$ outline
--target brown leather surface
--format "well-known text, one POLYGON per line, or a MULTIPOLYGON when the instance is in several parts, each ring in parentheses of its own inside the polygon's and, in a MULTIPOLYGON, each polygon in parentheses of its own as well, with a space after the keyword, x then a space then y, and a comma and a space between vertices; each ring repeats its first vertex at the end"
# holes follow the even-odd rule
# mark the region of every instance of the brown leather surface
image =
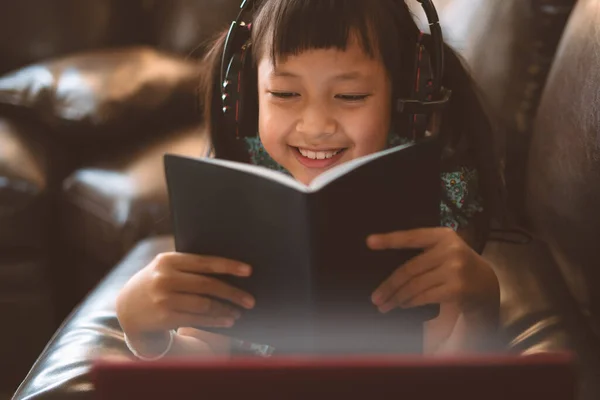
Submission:
POLYGON ((572 348, 574 338, 567 331, 562 317, 556 310, 552 297, 556 295, 545 287, 539 277, 538 268, 554 263, 546 247, 542 242, 535 240, 526 245, 498 242, 489 242, 486 247, 483 256, 492 263, 495 272, 499 280, 501 289, 501 323, 505 330, 511 347, 526 354, 550 351, 560 351, 572 348))
MULTIPOLYGON (((39 359, 13 399, 90 399, 93 393, 89 373, 91 363, 99 357, 109 357, 119 359, 132 359, 131 355, 124 344, 122 331, 116 318, 114 301, 120 289, 133 274, 148 263, 158 253, 173 250, 173 243, 171 237, 165 236, 144 240, 108 275, 63 325, 39 359)), ((511 245, 493 244, 487 251, 487 256, 495 261, 502 290, 502 306, 503 324, 506 328, 511 348, 506 350, 527 354, 565 349, 567 345, 567 337, 561 325, 560 317, 554 313, 548 300, 549 294, 533 282, 531 272, 528 267, 531 263, 540 262, 538 250, 532 247, 515 248, 511 245), (541 317, 518 326, 517 322, 528 314, 541 317)))
POLYGON ((44 122, 59 137, 77 143, 92 143, 96 146, 109 139, 116 144, 147 136, 163 127, 178 124, 190 123, 198 118, 197 86, 201 69, 199 63, 159 52, 149 47, 128 47, 118 49, 96 50, 58 58, 26 67, 0 78, 0 108, 6 116, 14 112, 44 122))
POLYGON ((48 150, 35 140, 35 126, 26 122, 0 118, 0 321, 0 358, 4 367, 10 365, 10 369, 1 367, 0 388, 16 387, 37 357, 55 328, 53 300, 46 250, 49 221, 47 213, 49 206, 48 192, 49 176, 48 150))
POLYGON ((207 144, 202 125, 192 125, 174 131, 167 137, 146 144, 135 152, 127 151, 113 155, 112 159, 74 172, 63 184, 64 196, 64 224, 65 234, 69 248, 77 248, 89 258, 105 266, 105 273, 139 240, 153 234, 162 234, 170 232, 170 225, 167 193, 163 167, 163 154, 170 153, 192 156, 202 156, 207 144))
POLYGON ((156 254, 172 250, 174 245, 171 237, 158 237, 140 243, 131 252, 98 286, 61 326, 30 372, 28 377, 15 394, 13 399, 91 399, 92 389, 89 373, 91 363, 98 357, 132 358, 124 342, 123 334, 116 317, 114 302, 119 291, 129 278, 153 259, 156 254))
POLYGON ((529 207, 538 231, 549 244, 552 253, 581 308, 600 338, 600 293, 593 288, 600 280, 599 262, 600 258, 600 184, 600 112, 599 103, 600 29, 600 0, 579 0, 563 38, 540 105, 530 154, 528 184, 529 207))
POLYGON ((33 134, 34 127, 30 124, 0 117, 0 248, 23 247, 29 247, 40 248, 44 244, 43 232, 46 219, 42 211, 48 184, 48 163, 46 149, 34 139, 33 134))
POLYGON ((0 357, 3 361, 0 376, 0 387, 4 389, 8 388, 15 389, 31 367, 56 328, 52 289, 48 279, 48 262, 43 252, 27 249, 0 249, 0 315, 3 329, 0 330, 0 357))
POLYGON ((136 0, 121 2, 110 0, 88 0, 84 3, 78 0, 57 0, 40 2, 36 0, 21 0, 17 1, 4 1, 0 3, 0 73, 6 72, 43 59, 96 48, 139 41, 140 28, 135 29, 131 25, 131 19, 135 14, 140 15, 135 9, 140 7, 140 1, 136 0))

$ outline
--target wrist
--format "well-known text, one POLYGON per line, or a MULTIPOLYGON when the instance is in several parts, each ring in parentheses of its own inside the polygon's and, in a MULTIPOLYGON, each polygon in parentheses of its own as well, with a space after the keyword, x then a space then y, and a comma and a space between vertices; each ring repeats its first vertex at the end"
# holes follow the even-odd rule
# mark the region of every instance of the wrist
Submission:
POLYGON ((124 339, 127 346, 132 353, 138 358, 142 360, 149 361, 157 360, 162 358, 171 352, 176 334, 174 330, 169 331, 157 332, 148 333, 132 334, 124 332, 124 339))

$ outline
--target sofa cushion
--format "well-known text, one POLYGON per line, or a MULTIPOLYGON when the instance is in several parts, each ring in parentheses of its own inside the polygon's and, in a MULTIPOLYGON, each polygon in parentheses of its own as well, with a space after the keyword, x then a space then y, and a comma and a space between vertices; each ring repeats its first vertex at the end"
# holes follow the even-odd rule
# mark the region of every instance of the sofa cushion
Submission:
POLYGON ((53 132, 75 143, 97 143, 102 140, 111 140, 118 143, 148 135, 161 127, 188 122, 199 118, 197 88, 200 70, 198 63, 162 53, 148 47, 137 47, 93 51, 54 59, 17 70, 0 78, 0 108, 5 114, 16 113, 37 119, 47 124, 53 132))
POLYGON ((4 118, 0 118, 0 249, 19 247, 42 248, 45 244, 45 239, 48 205, 48 183, 50 170, 47 158, 48 149, 36 141, 34 135, 35 125, 4 118))
POLYGON ((170 232, 170 216, 163 162, 164 153, 171 153, 192 156, 201 156, 207 144, 202 125, 190 125, 171 132, 164 137, 145 144, 142 149, 122 149, 103 161, 95 164, 90 164, 73 172, 63 183, 63 219, 64 233, 70 248, 95 261, 84 265, 103 265, 104 269, 95 272, 92 276, 103 276, 138 240, 153 234, 162 234, 170 232))

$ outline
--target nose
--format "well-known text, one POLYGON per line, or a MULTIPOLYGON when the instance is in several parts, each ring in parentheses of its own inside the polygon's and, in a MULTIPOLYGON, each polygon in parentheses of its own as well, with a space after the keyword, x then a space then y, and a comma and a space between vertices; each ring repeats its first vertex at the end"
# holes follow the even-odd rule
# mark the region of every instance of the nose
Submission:
POLYGON ((304 107, 301 117, 297 125, 297 131, 311 140, 316 140, 334 134, 336 130, 336 121, 333 114, 327 105, 319 102, 315 102, 304 107))

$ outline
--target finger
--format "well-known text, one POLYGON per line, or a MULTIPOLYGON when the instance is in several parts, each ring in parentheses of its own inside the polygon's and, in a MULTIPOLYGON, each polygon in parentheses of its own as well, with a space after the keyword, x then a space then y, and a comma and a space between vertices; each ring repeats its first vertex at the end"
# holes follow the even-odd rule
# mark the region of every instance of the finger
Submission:
POLYGON ((389 278, 382 283, 374 292, 372 296, 372 300, 375 305, 381 305, 390 300, 394 293, 398 291, 401 287, 411 280, 418 276, 426 273, 440 266, 444 263, 445 253, 442 248, 434 248, 424 252, 406 262, 404 265, 396 269, 389 278))
POLYGON ((250 266, 244 263, 219 257, 199 255, 172 252, 170 253, 163 253, 156 257, 159 264, 168 265, 177 270, 182 272, 211 274, 226 274, 245 277, 251 275, 252 269, 250 266))
POLYGON ((228 301, 247 309, 253 308, 255 304, 255 300, 253 296, 242 290, 213 277, 189 273, 176 273, 171 276, 168 288, 176 292, 183 293, 209 296, 228 301))
POLYGON ((212 317, 223 318, 233 318, 237 320, 241 317, 241 312, 234 307, 210 298, 196 295, 184 294, 174 294, 169 297, 169 308, 177 312, 189 313, 212 317))
POLYGON ((425 228, 403 231, 399 231, 383 234, 378 234, 372 235, 367 238, 367 245, 373 250, 396 249, 426 249, 431 248, 440 242, 456 234, 451 228, 439 227, 437 228, 425 228))
POLYGON ((452 300, 455 296, 455 292, 450 285, 445 284, 439 286, 433 287, 426 291, 422 292, 416 296, 409 300, 405 302, 402 306, 404 308, 410 308, 422 306, 432 304, 439 304, 446 303, 452 300))
POLYGON ((444 284, 448 279, 447 275, 439 269, 435 269, 413 278, 397 290, 386 303, 382 304, 379 309, 382 313, 386 313, 398 306, 403 307, 408 302, 422 293, 444 284))

